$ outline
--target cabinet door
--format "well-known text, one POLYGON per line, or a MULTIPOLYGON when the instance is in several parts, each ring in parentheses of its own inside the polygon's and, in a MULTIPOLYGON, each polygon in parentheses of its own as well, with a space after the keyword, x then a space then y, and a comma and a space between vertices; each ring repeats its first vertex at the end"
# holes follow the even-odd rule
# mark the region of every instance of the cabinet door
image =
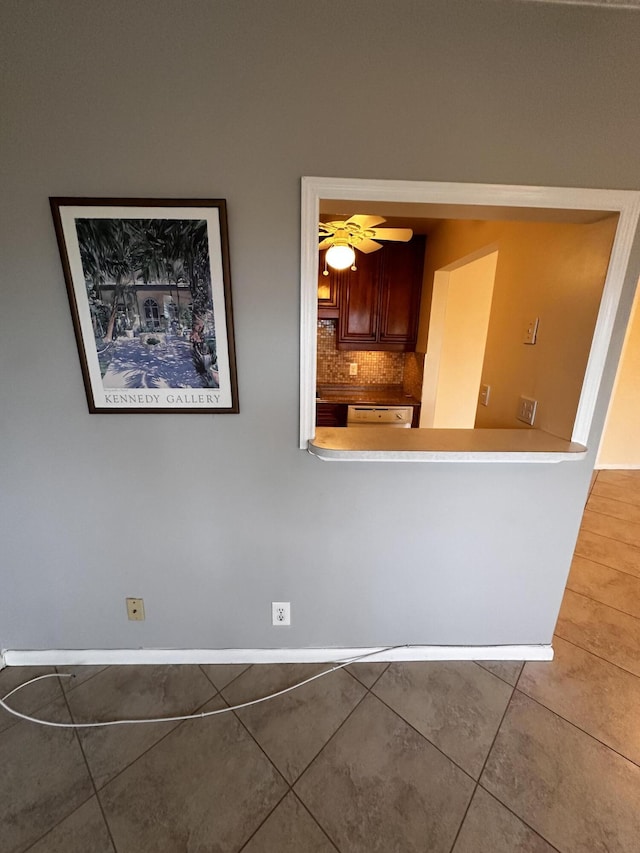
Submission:
POLYGON ((378 325, 379 287, 380 289, 378 252, 366 255, 357 251, 357 271, 348 269, 339 273, 340 305, 337 345, 338 349, 359 349, 363 350, 372 349, 377 341, 378 325))
POLYGON ((316 403, 316 426, 341 427, 346 426, 347 414, 347 404, 323 403, 316 403))
POLYGON ((378 342, 388 348, 409 351, 414 349, 416 343, 422 285, 425 244, 425 237, 416 235, 409 243, 390 243, 385 246, 381 260, 380 310, 378 332, 378 342))
POLYGON ((329 276, 322 275, 324 268, 324 254, 319 252, 318 287, 318 318, 337 318, 339 314, 339 308, 338 297, 339 293, 338 284, 338 273, 329 269, 329 276))

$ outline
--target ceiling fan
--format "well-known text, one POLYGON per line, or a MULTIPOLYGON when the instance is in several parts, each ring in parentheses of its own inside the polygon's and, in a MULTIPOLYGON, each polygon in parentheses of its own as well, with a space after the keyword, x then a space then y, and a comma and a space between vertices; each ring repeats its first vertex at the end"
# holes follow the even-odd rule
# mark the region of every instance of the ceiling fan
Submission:
POLYGON ((345 220, 340 220, 323 223, 319 223, 319 236, 321 240, 318 246, 319 250, 328 249, 326 254, 324 275, 328 275, 326 264, 337 270, 349 268, 356 269, 354 247, 367 254, 382 248, 382 244, 375 240, 407 242, 414 235, 410 228, 378 228, 377 226, 385 222, 384 218, 374 215, 360 215, 356 214, 345 220))

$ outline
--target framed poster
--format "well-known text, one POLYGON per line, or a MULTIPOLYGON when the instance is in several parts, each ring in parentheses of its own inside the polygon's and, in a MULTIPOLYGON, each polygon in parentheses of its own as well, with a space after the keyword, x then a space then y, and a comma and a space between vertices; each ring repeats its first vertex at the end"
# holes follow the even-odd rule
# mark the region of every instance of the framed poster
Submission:
POLYGON ((225 200, 197 200, 66 198, 50 198, 50 202, 67 288, 90 413, 238 413, 238 401, 225 200))

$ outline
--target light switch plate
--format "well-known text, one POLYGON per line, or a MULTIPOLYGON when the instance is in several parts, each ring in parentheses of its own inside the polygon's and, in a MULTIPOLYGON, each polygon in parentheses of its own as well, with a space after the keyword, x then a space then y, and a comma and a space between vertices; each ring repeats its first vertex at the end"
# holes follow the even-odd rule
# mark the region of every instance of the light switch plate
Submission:
POLYGON ((525 334, 523 342, 529 345, 534 345, 536 342, 538 327, 540 318, 536 317, 528 320, 526 325, 525 334))
POLYGON ((479 400, 481 405, 487 407, 489 404, 490 395, 491 387, 490 385, 485 384, 480 386, 480 391, 479 400))

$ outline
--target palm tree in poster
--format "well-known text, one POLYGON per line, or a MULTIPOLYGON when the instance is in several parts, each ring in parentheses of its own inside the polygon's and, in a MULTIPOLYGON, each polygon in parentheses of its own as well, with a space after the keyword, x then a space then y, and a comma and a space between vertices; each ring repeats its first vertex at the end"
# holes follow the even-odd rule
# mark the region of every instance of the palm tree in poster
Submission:
POLYGON ((205 221, 177 221, 172 222, 171 235, 171 256, 181 261, 183 273, 188 284, 192 301, 192 320, 191 341, 194 345, 203 343, 207 314, 212 311, 211 294, 211 283, 207 226, 205 221))
POLYGON ((136 267, 139 261, 140 247, 140 236, 134 222, 117 219, 77 219, 76 224, 84 275, 95 283, 99 287, 112 280, 114 286, 108 319, 103 341, 107 343, 112 340, 119 306, 124 304, 126 289, 135 284, 136 267))

